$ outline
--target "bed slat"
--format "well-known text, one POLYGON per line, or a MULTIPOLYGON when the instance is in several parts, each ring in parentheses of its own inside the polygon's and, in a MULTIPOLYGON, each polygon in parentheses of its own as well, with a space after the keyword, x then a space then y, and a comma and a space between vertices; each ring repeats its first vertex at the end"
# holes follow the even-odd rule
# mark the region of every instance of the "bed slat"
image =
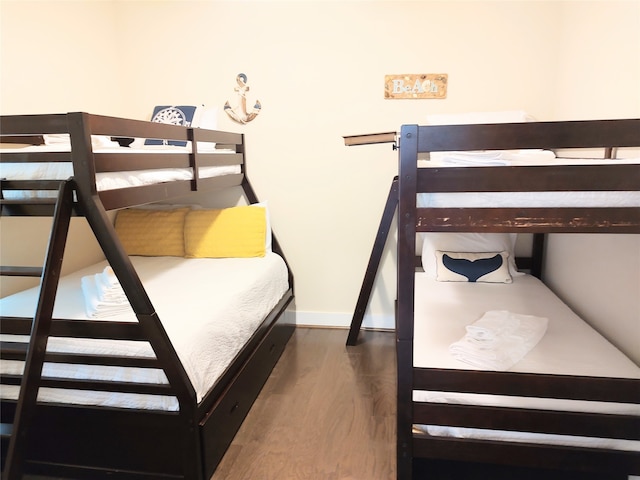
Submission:
POLYGON ((468 168, 455 167, 437 168, 418 168, 418 192, 511 192, 576 191, 634 191, 640 189, 640 165, 632 164, 617 164, 611 159, 611 165, 596 164, 592 165, 521 166, 487 166, 468 168))
POLYGON ((470 232, 515 232, 522 231, 528 233, 569 233, 573 232, 590 233, 598 233, 605 229, 610 233, 640 233, 640 207, 630 207, 624 208, 609 207, 605 208, 491 208, 445 208, 417 209, 416 230, 420 232, 432 231, 437 232, 470 232))
POLYGON ((415 435, 412 446, 415 457, 486 463, 501 465, 510 465, 515 464, 526 467, 539 468, 543 465, 559 465, 565 469, 580 472, 607 472, 609 475, 640 471, 640 463, 636 454, 632 452, 616 451, 600 449, 585 449, 562 446, 552 446, 530 443, 516 443, 506 444, 502 442, 483 441, 471 439, 466 439, 462 442, 455 439, 439 438, 426 435, 415 435))
POLYGON ((413 421, 417 424, 434 425, 445 425, 474 428, 569 435, 636 440, 640 439, 640 418, 627 415, 618 415, 610 414, 605 416, 600 414, 530 409, 464 405, 442 404, 422 402, 413 403, 414 413, 413 421))
POLYGON ((633 403, 640 403, 640 385, 636 379, 539 374, 519 372, 500 372, 477 370, 462 370, 413 368, 413 385, 416 390, 446 391, 534 397, 541 396, 551 398, 560 398, 578 400, 607 401, 633 403))

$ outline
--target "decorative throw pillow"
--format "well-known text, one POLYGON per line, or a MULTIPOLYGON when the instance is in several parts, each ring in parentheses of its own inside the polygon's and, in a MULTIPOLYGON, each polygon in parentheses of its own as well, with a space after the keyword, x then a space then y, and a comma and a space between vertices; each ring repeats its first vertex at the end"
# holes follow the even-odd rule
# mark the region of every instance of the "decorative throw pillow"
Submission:
POLYGON ((190 208, 179 208, 158 210, 133 208, 119 211, 115 220, 115 230, 127 254, 145 256, 184 256, 185 252, 184 245, 184 228, 185 218, 190 208))
POLYGON ((476 282, 499 283, 511 283, 512 279, 508 267, 508 260, 509 254, 506 252, 491 252, 479 253, 436 251, 436 269, 437 273, 436 280, 441 281, 476 282))
POLYGON ((509 254, 508 263, 509 272, 512 277, 523 274, 516 269, 514 248, 517 235, 506 233, 468 233, 446 232, 430 232, 423 234, 423 242, 421 255, 423 268, 426 273, 434 278, 436 275, 436 251, 463 252, 479 253, 490 252, 506 252, 509 254))
MULTIPOLYGON (((165 105, 154 107, 151 122, 170 124, 188 127, 196 127, 200 107, 196 106, 178 106, 165 105)), ((158 139, 146 139, 144 145, 163 145, 186 146, 187 141, 178 141, 172 140, 166 141, 158 139)))
POLYGON ((266 229, 266 208, 254 206, 240 206, 218 210, 193 210, 189 212, 185 220, 185 256, 193 258, 261 257, 265 255, 266 229))

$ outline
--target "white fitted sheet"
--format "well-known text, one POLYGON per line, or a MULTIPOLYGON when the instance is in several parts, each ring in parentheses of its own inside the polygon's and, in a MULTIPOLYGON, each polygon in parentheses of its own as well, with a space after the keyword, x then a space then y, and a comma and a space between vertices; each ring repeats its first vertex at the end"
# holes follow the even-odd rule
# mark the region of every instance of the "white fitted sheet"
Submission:
MULTIPOLYGON (((549 321, 546 333, 537 345, 510 370, 520 372, 635 378, 640 378, 640 368, 572 311, 539 280, 529 275, 515 276, 511 284, 472 283, 460 282, 439 282, 422 272, 416 274, 414 366, 428 368, 475 369, 469 365, 455 359, 447 350, 450 344, 460 339, 465 333, 465 326, 480 318, 486 311, 500 309, 517 313, 547 317, 549 321)), ((414 401, 502 406, 571 411, 640 415, 640 407, 635 404, 545 399, 450 392, 414 391, 414 401)), ((614 448, 640 451, 640 442, 608 439, 592 439, 560 435, 532 435, 526 433, 438 426, 419 426, 432 435, 539 442, 614 448)))
MULTIPOLYGON (((172 343, 196 391, 198 402, 202 399, 288 288, 288 272, 283 259, 275 253, 268 252, 264 258, 188 259, 177 257, 131 257, 133 263, 172 343)), ((177 400, 173 397, 95 392, 78 392, 67 390, 43 388, 38 395, 41 401, 168 410, 178 410, 177 400)), ((166 383, 166 377, 161 370, 57 364, 45 364, 45 374, 73 378, 89 378, 156 383, 166 383)), ((145 342, 51 338, 46 349, 53 351, 92 352, 152 356, 150 345, 145 342)), ((107 262, 102 262, 64 277, 60 284, 53 318, 86 319, 80 284, 82 276, 101 272, 107 262)), ((0 299, 1 315, 32 316, 37 292, 35 288, 0 299)), ((22 371, 22 362, 2 360, 0 366, 4 373, 18 373, 22 371)), ((2 385, 2 398, 17 398, 18 388, 2 385)), ((132 312, 104 321, 136 321, 132 312)), ((3 341, 29 341, 26 337, 1 335, 3 341)))

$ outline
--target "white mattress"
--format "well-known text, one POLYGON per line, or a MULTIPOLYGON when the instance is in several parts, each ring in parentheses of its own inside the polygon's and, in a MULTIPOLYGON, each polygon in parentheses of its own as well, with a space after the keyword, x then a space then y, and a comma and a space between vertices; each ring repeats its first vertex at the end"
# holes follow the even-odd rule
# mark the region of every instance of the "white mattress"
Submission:
MULTIPOLYGON (((119 172, 104 172, 96 174, 96 188, 100 191, 181 180, 191 180, 193 176, 192 168, 167 168, 159 169, 119 172)), ((45 162, 41 163, 0 163, 0 178, 12 180, 46 179, 61 180, 69 178, 73 175, 73 166, 71 162, 45 162)), ((147 153, 152 152, 160 154, 182 152, 190 152, 191 148, 189 144, 185 147, 171 146, 146 146, 137 148, 113 147, 102 147, 94 149, 94 153, 147 153)), ((207 166, 198 168, 199 178, 208 178, 232 174, 240 173, 241 169, 240 165, 224 165, 222 166, 207 166)), ((68 145, 64 144, 49 145, 26 147, 19 149, 2 149, 0 153, 17 152, 65 152, 70 151, 68 145)), ((9 191, 4 192, 5 198, 10 199, 32 197, 56 196, 56 192, 20 191, 9 191)), ((205 147, 198 150, 205 153, 236 153, 232 150, 205 147)))
MULTIPOLYGON (((281 298, 288 288, 288 275, 285 263, 276 253, 268 252, 264 258, 187 259, 179 257, 130 257, 189 377, 200 401, 255 330, 281 298)), ((39 395, 41 401, 168 410, 178 410, 177 400, 173 397, 95 392, 80 392, 42 388, 39 395)), ((55 364, 45 364, 45 375, 78 378, 91 378, 156 383, 166 383, 166 377, 161 370, 55 364)), ((92 352, 152 356, 150 345, 145 342, 50 338, 47 349, 53 351, 92 352)), ((53 318, 82 319, 86 317, 80 282, 82 276, 101 272, 107 263, 103 262, 64 277, 60 285, 53 318)), ((1 315, 33 316, 36 288, 0 299, 1 315)), ((6 373, 20 373, 23 367, 22 362, 2 360, 0 369, 6 373)), ((17 398, 18 388, 2 385, 2 398, 17 398)), ((136 321, 133 312, 110 318, 114 321, 136 321)), ((3 341, 29 340, 24 337, 1 335, 3 341)))
MULTIPOLYGON (((428 368, 474 369, 475 368, 454 358, 448 351, 448 346, 465 335, 465 326, 474 322, 488 310, 506 310, 516 313, 547 317, 549 321, 546 333, 537 345, 519 362, 512 367, 510 371, 541 373, 634 378, 640 378, 640 368, 608 341, 575 314, 538 279, 529 275, 515 276, 512 284, 469 283, 463 282, 439 282, 424 273, 416 273, 414 366, 428 368)), ((445 392, 414 391, 414 401, 507 406, 540 409, 557 409, 567 411, 613 413, 640 415, 640 406, 633 404, 545 399, 445 392)), ((577 445, 587 445, 640 451, 640 442, 574 437, 559 435, 532 435, 528 433, 436 426, 420 426, 430 434, 471 438, 483 438, 577 445)))
MULTIPOLYGON (((573 207, 640 207, 640 190, 615 192, 597 191, 571 192, 463 192, 447 193, 420 193, 417 197, 417 208, 495 208, 499 207, 516 208, 526 207, 533 208, 558 207, 568 208, 573 207)), ((524 150, 498 154, 496 158, 490 155, 484 157, 480 154, 474 156, 465 152, 451 152, 451 155, 441 154, 433 160, 419 160, 419 168, 467 166, 477 167, 503 165, 513 166, 552 165, 640 164, 639 158, 618 159, 595 159, 557 158, 549 151, 524 150)))

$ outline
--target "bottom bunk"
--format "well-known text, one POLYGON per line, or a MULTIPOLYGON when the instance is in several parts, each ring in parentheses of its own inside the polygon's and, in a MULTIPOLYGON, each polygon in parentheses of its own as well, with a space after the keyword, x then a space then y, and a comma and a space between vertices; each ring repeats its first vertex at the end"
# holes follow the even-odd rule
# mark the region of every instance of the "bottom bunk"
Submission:
MULTIPOLYGON (((451 469, 444 477, 438 477, 438 469, 446 471, 457 465, 463 472, 473 468, 479 478, 508 478, 516 472, 523 478, 625 478, 631 474, 640 474, 640 367, 580 318, 538 278, 518 271, 508 262, 477 282, 452 281, 462 267, 455 262, 469 260, 449 258, 426 240, 423 252, 424 271, 415 272, 415 310, 411 409, 413 469, 413 478, 459 478, 451 469)), ((500 252, 509 245, 509 234, 491 234, 504 239, 504 245, 489 249, 500 252)), ((495 259, 495 255, 465 253, 464 257, 485 257, 495 259)), ((458 238, 474 238, 465 233, 458 238)))
MULTIPOLYGON (((640 441, 625 439, 637 430, 640 405, 633 403, 633 394, 614 402, 616 378, 623 384, 629 379, 640 380, 640 368, 577 316, 537 279, 529 275, 514 278, 513 283, 503 285, 435 282, 421 273, 416 276, 417 289, 421 292, 416 307, 416 334, 414 346, 414 364, 417 369, 414 396, 414 418, 417 444, 429 439, 446 444, 452 449, 451 439, 489 441, 606 449, 619 452, 618 467, 633 465, 633 451, 637 459, 640 448, 640 441), (514 387, 518 374, 531 379, 527 374, 557 375, 559 382, 568 385, 582 378, 597 383, 599 376, 602 380, 601 387, 611 386, 598 400, 579 400, 578 392, 551 393, 547 396, 530 396, 538 387, 530 385, 516 396, 514 387), (493 348, 476 345, 493 341, 485 340, 475 341, 464 326, 482 324, 473 320, 482 319, 500 330, 505 323, 515 330, 508 334, 526 339, 524 343, 495 340, 501 344, 493 348), (503 409, 504 419, 489 419, 479 416, 460 425, 453 418, 465 411, 471 415, 474 411, 491 413, 493 409, 503 409), (587 419, 594 419, 593 415, 611 415, 611 437, 606 436, 607 427, 594 437, 587 419), (511 380, 505 374, 505 381, 512 384, 506 392, 499 394, 499 373, 478 371, 482 367, 492 370, 510 370, 511 380), (572 428, 561 424, 570 416, 584 430, 583 435, 565 434, 572 428), (544 415, 536 417, 537 412, 553 411, 549 418, 554 427, 544 424, 544 415), (513 429, 518 422, 532 430, 518 431, 513 429), (527 340, 536 345, 525 356, 527 340), (618 428, 614 428, 613 415, 620 415, 618 428), (465 298, 465 303, 456 302, 455 298, 465 298), (534 319, 548 320, 535 325, 534 319), (557 423, 552 417, 563 418, 557 423), (477 384, 487 384, 478 390, 477 384)), ((486 458, 486 452, 475 460, 486 458)))
POLYGON ((620 478, 640 474, 640 367, 579 317, 538 278, 518 271, 507 259, 514 258, 510 234, 427 234, 422 253, 424 271, 415 272, 413 359, 411 409, 398 411, 413 428, 405 438, 410 442, 413 459, 413 478, 461 478, 472 469, 479 478, 509 478, 517 473, 523 478, 620 478), (456 253, 475 249, 461 247, 460 242, 469 248, 471 243, 497 243, 485 249, 493 253, 456 253), (464 271, 465 275, 487 274, 474 282, 454 279, 464 271), (468 272, 465 267, 487 260, 483 272, 468 272), (440 244, 444 241, 451 242, 450 249, 440 244), (500 268, 488 264, 498 260, 500 268))
MULTIPOLYGON (((188 404, 171 393, 166 367, 155 358, 161 356, 143 336, 128 328, 139 323, 128 302, 96 302, 95 291, 114 279, 106 260, 61 278, 58 290, 35 414, 29 426, 24 472, 70 478, 184 478, 205 479, 211 476, 278 359, 295 327, 294 298, 289 270, 282 256, 268 249, 263 257, 239 258, 185 258, 181 256, 129 256, 193 389, 194 404, 188 404), (191 417, 185 429, 185 410, 191 417)), ((40 288, 33 288, 1 299, 2 323, 2 424, 11 424, 15 412, 33 311, 40 288)), ((2 457, 4 465, 9 441, 3 434, 2 457)))

